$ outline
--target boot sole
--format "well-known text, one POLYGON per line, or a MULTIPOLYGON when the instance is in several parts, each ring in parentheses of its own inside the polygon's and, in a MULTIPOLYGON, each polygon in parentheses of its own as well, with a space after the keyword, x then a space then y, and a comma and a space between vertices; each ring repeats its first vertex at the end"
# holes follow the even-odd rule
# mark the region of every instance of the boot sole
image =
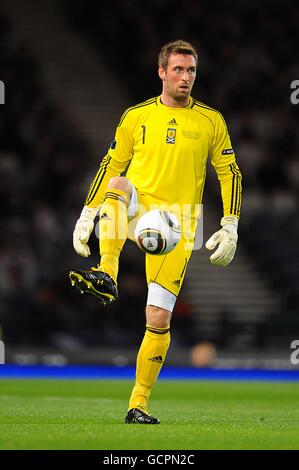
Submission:
POLYGON ((132 424, 149 425, 153 425, 160 424, 160 422, 144 422, 138 421, 138 420, 134 418, 133 420, 125 420, 125 424, 132 424))
POLYGON ((69 274, 69 276, 72 286, 76 286, 79 290, 81 294, 86 293, 91 294, 99 298, 102 302, 104 304, 113 302, 116 299, 113 295, 106 293, 101 292, 94 288, 93 284, 89 281, 87 281, 78 273, 71 271, 69 274))

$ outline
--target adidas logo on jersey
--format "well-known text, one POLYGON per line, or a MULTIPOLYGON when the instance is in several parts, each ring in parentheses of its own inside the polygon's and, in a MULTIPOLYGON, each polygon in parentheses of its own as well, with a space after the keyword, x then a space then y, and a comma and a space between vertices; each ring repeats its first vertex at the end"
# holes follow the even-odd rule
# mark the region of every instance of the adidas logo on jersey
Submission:
POLYGON ((161 364, 163 363, 163 359, 161 355, 157 356, 155 356, 151 358, 147 359, 154 362, 161 363, 161 364))
POLYGON ((100 220, 106 219, 107 220, 111 220, 111 218, 105 213, 104 213, 100 216, 100 220))
POLYGON ((180 279, 173 281, 173 284, 179 287, 180 287, 181 281, 180 279))
POLYGON ((176 119, 174 118, 167 123, 170 125, 177 125, 176 119))

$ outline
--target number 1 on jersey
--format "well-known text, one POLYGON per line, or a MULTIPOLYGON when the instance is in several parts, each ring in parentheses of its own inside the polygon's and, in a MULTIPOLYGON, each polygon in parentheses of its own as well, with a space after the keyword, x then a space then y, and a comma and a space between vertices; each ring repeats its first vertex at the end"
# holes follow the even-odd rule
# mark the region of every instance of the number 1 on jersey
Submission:
POLYGON ((145 125, 140 126, 142 127, 142 143, 145 144, 145 137, 146 129, 145 125))

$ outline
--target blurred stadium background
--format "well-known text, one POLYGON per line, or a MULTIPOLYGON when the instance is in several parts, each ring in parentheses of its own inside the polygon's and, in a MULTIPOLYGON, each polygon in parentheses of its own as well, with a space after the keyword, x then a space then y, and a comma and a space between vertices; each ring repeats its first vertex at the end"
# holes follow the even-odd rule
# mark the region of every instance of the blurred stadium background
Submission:
MULTIPOLYGON (((210 266, 208 252, 204 249, 194 252, 184 286, 173 316, 172 341, 167 363, 171 365, 213 365, 221 367, 241 367, 294 368, 290 362, 290 342, 299 337, 299 219, 298 214, 299 168, 298 106, 290 102, 290 83, 299 78, 298 45, 299 12, 295 0, 263 2, 252 0, 219 2, 206 0, 182 2, 176 0, 124 1, 113 0, 103 3, 73 0, 36 2, 32 1, 0 0, 0 79, 5 83, 5 105, 0 106, 0 197, 1 219, 0 268, 0 315, 1 335, 6 347, 6 362, 13 364, 133 364, 144 330, 144 308, 146 293, 142 253, 129 241, 122 254, 119 282, 120 300, 108 309, 101 307, 94 297, 79 296, 70 286, 67 273, 71 269, 97 263, 98 240, 94 234, 91 241, 92 259, 85 260, 78 257, 72 248, 72 231, 79 215, 91 180, 113 137, 118 120, 125 108, 160 93, 156 62, 159 49, 165 42, 180 38, 188 40, 199 49, 199 72, 193 96, 220 110, 226 118, 244 180, 243 204, 238 253, 232 265, 224 270, 210 266)), ((221 215, 219 186, 213 171, 209 167, 204 204, 204 240, 217 229, 221 215)))

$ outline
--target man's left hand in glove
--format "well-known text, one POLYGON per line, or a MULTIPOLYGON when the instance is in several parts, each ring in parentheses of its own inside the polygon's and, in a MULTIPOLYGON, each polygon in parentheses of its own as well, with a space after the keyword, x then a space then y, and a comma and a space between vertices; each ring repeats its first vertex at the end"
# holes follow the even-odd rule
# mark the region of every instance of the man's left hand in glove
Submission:
POLYGON ((230 216, 221 218, 221 223, 222 229, 221 229, 212 235, 205 245, 207 249, 212 250, 218 245, 217 249, 210 257, 211 263, 215 265, 222 266, 227 266, 233 259, 236 251, 238 236, 237 232, 238 224, 238 218, 233 216, 230 216))

